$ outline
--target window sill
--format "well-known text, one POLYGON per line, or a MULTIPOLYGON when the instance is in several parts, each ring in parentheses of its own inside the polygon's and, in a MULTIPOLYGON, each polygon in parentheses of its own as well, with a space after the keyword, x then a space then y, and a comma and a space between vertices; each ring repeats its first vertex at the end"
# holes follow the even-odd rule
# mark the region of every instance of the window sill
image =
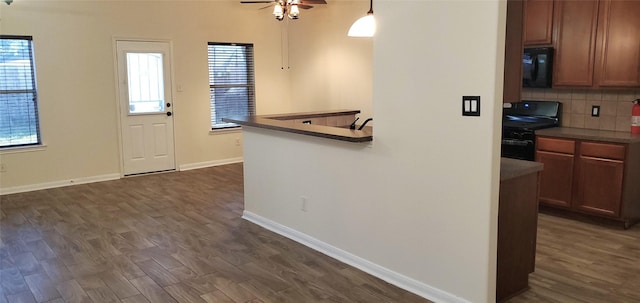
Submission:
POLYGON ((0 151, 0 155, 3 154, 9 154, 20 153, 31 152, 42 151, 46 150, 47 146, 43 144, 41 145, 25 146, 17 147, 13 147, 1 148, 0 151))
POLYGON ((227 133, 238 133, 242 131, 242 127, 238 126, 237 127, 225 128, 215 129, 211 129, 209 132, 210 135, 222 134, 227 133))

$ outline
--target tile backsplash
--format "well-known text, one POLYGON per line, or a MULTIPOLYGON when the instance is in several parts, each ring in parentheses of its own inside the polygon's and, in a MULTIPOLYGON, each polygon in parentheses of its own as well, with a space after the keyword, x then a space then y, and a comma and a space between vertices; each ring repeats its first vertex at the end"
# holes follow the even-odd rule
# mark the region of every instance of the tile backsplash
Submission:
POLYGON ((561 126, 568 127, 619 131, 630 132, 632 101, 640 98, 640 89, 618 90, 596 90, 574 89, 541 89, 523 88, 522 95, 522 100, 535 100, 558 101, 562 103, 561 126), (600 106, 600 117, 591 117, 591 110, 594 105, 600 106))

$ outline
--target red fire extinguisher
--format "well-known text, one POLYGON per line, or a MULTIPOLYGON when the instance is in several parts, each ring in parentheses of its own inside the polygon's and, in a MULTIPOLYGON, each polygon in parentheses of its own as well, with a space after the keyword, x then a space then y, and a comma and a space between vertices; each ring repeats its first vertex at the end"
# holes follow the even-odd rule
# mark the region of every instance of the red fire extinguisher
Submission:
POLYGON ((634 105, 632 109, 632 116, 631 133, 636 134, 640 134, 640 99, 636 99, 634 102, 634 105))

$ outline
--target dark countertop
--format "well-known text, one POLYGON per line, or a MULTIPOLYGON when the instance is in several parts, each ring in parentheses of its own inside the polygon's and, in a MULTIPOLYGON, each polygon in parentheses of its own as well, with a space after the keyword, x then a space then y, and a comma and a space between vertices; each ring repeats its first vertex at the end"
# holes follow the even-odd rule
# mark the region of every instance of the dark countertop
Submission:
POLYGON ((311 112, 291 113, 283 114, 265 115, 261 115, 258 117, 280 120, 303 119, 322 117, 338 116, 347 115, 355 115, 360 113, 360 110, 335 110, 331 111, 321 111, 311 112))
POLYGON ((500 181, 504 181, 533 173, 535 173, 543 170, 543 164, 538 162, 529 161, 513 159, 509 158, 501 158, 500 169, 500 181))
MULTIPOLYGON (((248 116, 228 118, 223 118, 223 122, 228 122, 235 123, 240 125, 275 130, 286 132, 306 135, 349 142, 368 142, 373 141, 373 132, 372 127, 366 127, 362 130, 352 130, 347 127, 345 128, 320 125, 306 124, 292 124, 286 121, 281 121, 281 119, 288 119, 309 118, 309 113, 296 114, 279 115, 273 116, 248 116)), ((316 117, 346 115, 357 113, 360 111, 327 111, 325 116, 320 112, 311 113, 316 117)))
POLYGON ((622 132, 588 129, 561 127, 554 128, 550 128, 537 130, 535 131, 536 135, 572 139, 584 140, 599 141, 617 143, 640 143, 640 134, 632 134, 629 132, 622 132))

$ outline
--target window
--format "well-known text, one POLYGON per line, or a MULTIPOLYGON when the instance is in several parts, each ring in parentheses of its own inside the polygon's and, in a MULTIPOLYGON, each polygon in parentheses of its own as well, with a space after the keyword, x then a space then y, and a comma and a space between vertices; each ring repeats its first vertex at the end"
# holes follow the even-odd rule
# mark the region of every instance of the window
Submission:
POLYGON ((255 114, 255 95, 254 78, 253 45, 249 44, 210 43, 208 45, 209 82, 210 88, 211 128, 216 129, 238 127, 236 124, 223 122, 221 118, 237 116, 246 116, 255 114))
POLYGON ((32 37, 0 35, 0 148, 34 145, 41 144, 37 104, 37 95, 32 43, 32 37))

